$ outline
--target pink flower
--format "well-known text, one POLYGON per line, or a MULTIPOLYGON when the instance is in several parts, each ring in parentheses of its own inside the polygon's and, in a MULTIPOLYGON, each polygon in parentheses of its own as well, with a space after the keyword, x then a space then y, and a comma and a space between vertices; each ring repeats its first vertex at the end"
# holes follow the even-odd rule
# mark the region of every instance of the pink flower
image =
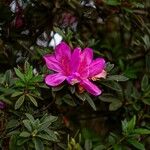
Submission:
POLYGON ((101 90, 94 84, 89 80, 93 80, 94 81, 100 78, 104 78, 106 77, 105 66, 105 60, 102 58, 98 58, 94 60, 93 59, 93 50, 90 48, 85 48, 82 52, 80 48, 75 48, 72 53, 70 48, 65 42, 61 42, 56 48, 55 50, 55 54, 48 54, 44 56, 48 69, 53 70, 55 73, 46 76, 45 81, 47 85, 53 86, 57 86, 66 80, 69 84, 73 85, 77 83, 83 88, 89 92, 90 93, 96 96, 101 94, 101 90))

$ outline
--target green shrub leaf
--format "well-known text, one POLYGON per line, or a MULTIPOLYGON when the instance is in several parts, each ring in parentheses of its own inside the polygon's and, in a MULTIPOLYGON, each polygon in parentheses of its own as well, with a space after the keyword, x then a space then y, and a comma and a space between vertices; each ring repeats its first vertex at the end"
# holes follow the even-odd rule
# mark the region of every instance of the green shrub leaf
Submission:
POLYGON ((109 110, 111 111, 115 111, 121 107, 122 106, 122 102, 120 100, 116 100, 112 102, 109 106, 109 110))
POLYGON ((96 111, 96 107, 93 101, 90 96, 86 93, 85 96, 87 101, 94 110, 96 111))
POLYGON ((132 139, 128 139, 130 140, 127 140, 129 144, 130 144, 139 150, 145 150, 145 149, 144 145, 136 140, 132 139))
POLYGON ((18 97, 20 98, 16 101, 15 105, 15 109, 19 109, 24 102, 25 98, 25 95, 20 96, 22 97, 18 97))
POLYGON ((148 87, 149 81, 148 80, 148 76, 146 75, 144 75, 141 82, 141 87, 142 91, 145 91, 148 87))

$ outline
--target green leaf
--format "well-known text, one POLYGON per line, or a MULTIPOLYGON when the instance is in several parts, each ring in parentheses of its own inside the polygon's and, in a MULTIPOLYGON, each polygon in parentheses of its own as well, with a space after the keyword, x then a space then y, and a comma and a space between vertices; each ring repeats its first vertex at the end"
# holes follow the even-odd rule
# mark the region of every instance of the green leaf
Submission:
POLYGON ((139 150, 145 150, 145 148, 143 144, 134 139, 128 139, 127 142, 139 150))
POLYGON ((26 117, 29 119, 32 124, 35 122, 35 121, 34 117, 30 114, 29 113, 25 113, 26 117))
POLYGON ((30 137, 32 135, 28 132, 24 131, 22 132, 21 132, 19 136, 24 137, 30 137))
POLYGON ((35 76, 28 82, 33 83, 42 82, 43 80, 43 79, 42 75, 37 75, 39 76, 35 76))
POLYGON ((108 135, 108 140, 109 144, 113 145, 117 142, 118 136, 115 134, 111 132, 109 136, 108 135))
POLYGON ((0 87, 0 92, 4 93, 2 94, 4 95, 0 95, 1 97, 4 96, 12 94, 15 90, 14 90, 10 88, 6 88, 0 87))
POLYGON ((111 64, 109 61, 106 65, 106 70, 107 72, 111 71, 114 67, 114 64, 111 64))
POLYGON ((142 39, 145 45, 144 44, 145 49, 149 49, 150 47, 150 40, 149 35, 145 34, 143 38, 142 36, 142 39))
POLYGON ((7 121, 6 129, 14 128, 15 127, 19 124, 18 120, 14 119, 11 119, 8 123, 7 121))
POLYGON ((24 81, 23 81, 19 79, 18 80, 17 79, 15 83, 17 87, 25 87, 25 85, 24 81))
POLYGON ((38 106, 37 102, 35 98, 28 94, 25 95, 30 99, 30 101, 37 107, 38 106))
POLYGON ((45 116, 47 117, 43 116, 40 121, 42 122, 39 127, 39 131, 45 130, 46 129, 54 122, 59 118, 55 116, 50 115, 52 116, 45 116))
POLYGON ((111 111, 115 111, 121 107, 122 106, 122 102, 120 100, 116 100, 112 102, 109 106, 109 110, 111 111))
POLYGON ((79 93, 75 92, 75 94, 77 97, 78 98, 83 101, 87 100, 86 99, 85 94, 81 93, 79 93))
POLYGON ((120 92, 122 92, 122 88, 119 83, 115 82, 116 81, 113 81, 109 82, 102 82, 100 83, 112 89, 113 90, 120 92))
POLYGON ((42 131, 46 129, 50 126, 52 122, 46 121, 48 122, 42 122, 44 123, 40 124, 39 130, 37 131, 42 131))
POLYGON ((125 7, 122 7, 122 10, 126 11, 128 13, 133 13, 133 11, 130 7, 130 9, 125 7))
POLYGON ((9 137, 13 135, 17 135, 18 136, 20 132, 21 131, 15 130, 14 131, 10 131, 12 132, 7 133, 7 137, 8 135, 9 137))
POLYGON ((19 109, 24 102, 25 98, 25 95, 20 96, 22 97, 18 97, 20 98, 16 101, 15 105, 15 109, 19 109))
POLYGON ((105 0, 105 2, 107 5, 116 6, 121 4, 121 3, 117 1, 119 0, 105 0))
POLYGON ((46 133, 45 134, 41 133, 37 135, 37 137, 50 141, 57 141, 57 138, 55 134, 54 135, 54 130, 53 133, 52 131, 50 135, 46 133))
POLYGON ((136 116, 132 116, 134 117, 129 121, 128 120, 127 129, 128 133, 129 131, 133 132, 131 131, 135 128, 136 120, 136 116))
POLYGON ((101 101, 105 102, 109 102, 109 103, 114 101, 119 100, 113 96, 114 95, 107 93, 105 93, 103 94, 98 97, 101 101))
POLYGON ((85 140, 85 145, 84 146, 85 150, 91 150, 92 148, 92 141, 88 139, 85 140))
POLYGON ((113 147, 113 150, 123 150, 122 147, 122 145, 115 144, 113 147))
POLYGON ((108 76, 107 79, 108 80, 113 80, 118 82, 119 81, 127 81, 128 79, 128 78, 122 75, 110 75, 112 76, 108 76))
POLYGON ((60 105, 62 105, 63 101, 62 103, 62 99, 61 96, 57 95, 56 94, 55 101, 56 99, 55 104, 60 105))
POLYGON ((150 105, 150 98, 146 98, 142 100, 146 105, 150 105))
MULTIPOLYGON (((32 139, 28 138, 20 138, 18 135, 17 145, 19 146, 23 145, 30 140, 32 139)), ((20 149, 19 148, 19 150, 20 150, 20 149)), ((23 150, 24 150, 24 149, 23 148, 23 150)))
POLYGON ((33 75, 33 70, 32 66, 29 66, 29 67, 25 76, 27 81, 30 81, 32 79, 33 75))
POLYGON ((141 87, 142 91, 145 91, 147 89, 149 84, 148 77, 147 75, 144 75, 141 82, 141 87))
POLYGON ((6 81, 7 84, 11 84, 13 81, 12 80, 13 76, 12 75, 12 71, 11 70, 7 70, 5 73, 6 81))
POLYGON ((93 101, 90 96, 86 93, 85 92, 85 96, 87 101, 94 110, 96 111, 96 107, 93 101))
POLYGON ((141 94, 137 89, 136 87, 133 87, 133 94, 132 92, 131 96, 136 99, 140 98, 141 94))
POLYGON ((12 97, 16 97, 24 93, 22 92, 15 92, 10 96, 12 97))
POLYGON ((63 96, 63 101, 66 103, 71 106, 76 106, 76 104, 70 94, 65 94, 67 95, 63 96))
POLYGON ((38 138, 34 138, 33 141, 34 142, 35 150, 44 150, 44 146, 43 142, 39 139, 38 138))
POLYGON ((53 116, 52 115, 48 117, 48 120, 51 122, 55 122, 58 118, 59 117, 53 116))
POLYGON ((15 68, 14 68, 16 75, 23 81, 25 81, 25 78, 23 73, 21 73, 19 69, 15 68))
POLYGON ((142 135, 143 134, 150 134, 150 130, 149 129, 139 128, 138 129, 134 129, 133 132, 134 133, 142 135))
POLYGON ((62 90, 64 87, 64 85, 60 85, 56 87, 52 87, 52 91, 55 92, 62 90))
POLYGON ((13 135, 10 137, 9 145, 7 146, 9 146, 9 150, 19 150, 19 147, 17 145, 17 137, 19 136, 13 135))
POLYGON ((54 140, 52 141, 58 141, 58 139, 55 133, 57 132, 55 131, 53 131, 49 129, 45 130, 45 133, 46 131, 48 135, 52 137, 51 138, 54 140))
POLYGON ((28 61, 25 61, 24 66, 25 73, 28 73, 26 72, 30 69, 30 65, 28 61))
MULTIPOLYGON (((144 9, 145 7, 146 6, 142 3, 140 3, 136 1, 137 2, 133 2, 133 5, 138 8, 144 9)), ((149 40, 149 42, 150 42, 150 41, 149 40)), ((145 44, 146 44, 146 43, 145 42, 145 44)), ((148 42, 148 44, 149 44, 149 43, 148 42)))
POLYGON ((26 127, 29 132, 33 131, 32 130, 32 128, 29 120, 25 119, 24 121, 23 119, 23 123, 25 127, 26 127))
POLYGON ((105 150, 107 148, 103 145, 99 145, 97 146, 92 150, 105 150))
POLYGON ((69 89, 72 95, 73 94, 75 93, 75 86, 69 86, 69 89))
POLYGON ((150 53, 145 56, 146 60, 146 71, 149 72, 150 72, 150 60, 149 62, 150 58, 150 53))
POLYGON ((128 134, 127 131, 128 133, 127 129, 128 123, 126 119, 122 121, 122 131, 127 134, 128 134))

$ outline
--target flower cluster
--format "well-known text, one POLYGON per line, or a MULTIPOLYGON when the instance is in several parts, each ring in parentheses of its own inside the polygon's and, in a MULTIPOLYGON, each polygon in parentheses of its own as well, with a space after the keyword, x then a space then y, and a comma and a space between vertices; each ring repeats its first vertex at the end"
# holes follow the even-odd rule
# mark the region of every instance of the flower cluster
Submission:
POLYGON ((94 84, 90 81, 92 80, 94 81, 100 78, 105 78, 106 76, 106 71, 104 70, 106 65, 105 60, 102 58, 93 59, 93 50, 90 48, 85 48, 82 52, 80 48, 75 48, 73 51, 65 42, 61 42, 60 44, 56 46, 54 54, 48 54, 44 56, 45 61, 48 68, 49 69, 54 71, 54 73, 52 74, 47 75, 45 79, 46 84, 52 86, 57 86, 66 80, 68 83, 72 85, 77 84, 79 85, 79 87, 96 96, 101 94, 102 91, 94 84))

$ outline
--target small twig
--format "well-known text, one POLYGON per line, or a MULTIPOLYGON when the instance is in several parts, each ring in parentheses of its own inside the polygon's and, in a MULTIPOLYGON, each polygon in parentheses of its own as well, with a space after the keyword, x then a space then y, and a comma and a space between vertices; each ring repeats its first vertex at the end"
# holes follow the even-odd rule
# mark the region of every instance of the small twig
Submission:
POLYGON ((20 43, 17 39, 17 43, 26 50, 32 55, 34 55, 34 53, 21 42, 20 43))
POLYGON ((142 15, 148 15, 148 12, 143 10, 133 10, 134 13, 142 15))
POLYGON ((142 53, 138 53, 140 54, 130 55, 129 55, 125 58, 128 60, 137 59, 143 57, 145 55, 142 53))

